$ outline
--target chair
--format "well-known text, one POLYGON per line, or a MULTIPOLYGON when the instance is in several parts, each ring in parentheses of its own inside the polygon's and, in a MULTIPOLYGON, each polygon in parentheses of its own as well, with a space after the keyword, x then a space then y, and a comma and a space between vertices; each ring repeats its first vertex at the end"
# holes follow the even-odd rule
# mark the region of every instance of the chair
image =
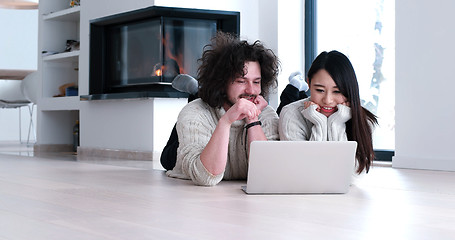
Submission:
POLYGON ((25 77, 23 81, 15 80, 0 80, 0 108, 19 108, 19 140, 22 144, 21 112, 20 107, 28 106, 30 117, 29 129, 28 130, 27 145, 30 141, 30 132, 34 129, 33 122, 33 112, 34 106, 36 102, 37 93, 32 91, 33 88, 38 89, 32 84, 37 84, 36 73, 37 72, 33 72, 25 77))
POLYGON ((29 143, 30 135, 30 131, 33 130, 34 138, 36 141, 36 137, 34 129, 33 120, 33 116, 34 108, 37 103, 38 97, 39 82, 38 81, 38 71, 37 73, 36 71, 29 74, 22 80, 21 85, 21 91, 24 96, 31 104, 32 105, 28 105, 30 115, 30 119, 28 135, 27 143, 29 143))

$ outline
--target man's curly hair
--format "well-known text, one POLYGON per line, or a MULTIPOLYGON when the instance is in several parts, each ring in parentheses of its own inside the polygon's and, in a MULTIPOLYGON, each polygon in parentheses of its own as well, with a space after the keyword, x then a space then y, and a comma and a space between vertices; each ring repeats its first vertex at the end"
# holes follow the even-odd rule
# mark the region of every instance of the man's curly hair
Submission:
POLYGON ((209 45, 205 46, 203 54, 200 60, 201 64, 198 73, 199 90, 198 94, 201 99, 212 107, 221 107, 227 99, 227 86, 231 83, 238 77, 247 75, 244 68, 245 62, 254 61, 259 63, 261 70, 261 95, 268 100, 268 95, 271 88, 276 88, 278 75, 280 66, 279 60, 271 50, 266 48, 260 41, 255 41, 252 45, 246 41, 242 41, 236 36, 228 33, 218 32, 209 45))

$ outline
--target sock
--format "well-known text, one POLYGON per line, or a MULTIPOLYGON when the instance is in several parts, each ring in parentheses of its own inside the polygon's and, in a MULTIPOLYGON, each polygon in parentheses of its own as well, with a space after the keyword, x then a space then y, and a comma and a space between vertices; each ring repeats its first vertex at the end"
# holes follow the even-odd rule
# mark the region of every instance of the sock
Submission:
POLYGON ((297 71, 290 74, 289 79, 289 83, 293 86, 300 90, 298 91, 302 91, 306 92, 309 89, 308 85, 305 80, 301 72, 297 71))
POLYGON ((172 87, 177 90, 179 91, 188 93, 194 95, 198 92, 198 83, 196 79, 191 76, 187 74, 179 74, 173 79, 172 83, 172 87))

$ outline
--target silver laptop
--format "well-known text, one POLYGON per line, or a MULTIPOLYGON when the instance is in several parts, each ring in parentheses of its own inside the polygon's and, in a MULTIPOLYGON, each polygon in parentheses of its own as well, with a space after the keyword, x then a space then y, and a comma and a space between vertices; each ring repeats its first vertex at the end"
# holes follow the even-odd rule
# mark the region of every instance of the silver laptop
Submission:
POLYGON ((311 194, 334 193, 344 193, 348 192, 355 165, 355 156, 357 144, 355 141, 253 141, 250 146, 249 165, 247 182, 247 186, 242 186, 242 189, 249 194, 311 194))

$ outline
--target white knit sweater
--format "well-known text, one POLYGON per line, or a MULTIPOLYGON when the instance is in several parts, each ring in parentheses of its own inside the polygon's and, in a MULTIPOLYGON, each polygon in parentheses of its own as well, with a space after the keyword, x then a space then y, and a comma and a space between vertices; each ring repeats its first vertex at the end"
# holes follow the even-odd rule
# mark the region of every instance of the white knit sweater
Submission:
MULTIPOLYGON (((195 184, 199 185, 212 186, 217 184, 222 180, 246 179, 248 170, 248 154, 249 150, 247 146, 246 137, 247 132, 244 128, 246 124, 244 120, 239 120, 231 124, 228 155, 225 171, 218 175, 214 175, 207 171, 200 159, 200 155, 209 141, 216 127, 219 120, 225 113, 224 108, 213 108, 198 98, 186 105, 179 114, 176 127, 179 138, 179 147, 177 151, 177 161, 174 169, 166 172, 167 176, 185 179, 191 179, 195 184)), ((278 116, 272 107, 268 106, 259 114, 259 119, 262 123, 262 128, 268 140, 279 140, 278 127, 278 116)))
POLYGON ((304 103, 311 100, 307 98, 292 103, 285 106, 280 113, 279 128, 280 139, 282 140, 303 141, 347 141, 346 128, 346 123, 351 117, 351 108, 341 104, 337 105, 338 110, 328 118, 324 115, 316 111, 316 105, 312 105, 306 109, 304 109, 304 103))

